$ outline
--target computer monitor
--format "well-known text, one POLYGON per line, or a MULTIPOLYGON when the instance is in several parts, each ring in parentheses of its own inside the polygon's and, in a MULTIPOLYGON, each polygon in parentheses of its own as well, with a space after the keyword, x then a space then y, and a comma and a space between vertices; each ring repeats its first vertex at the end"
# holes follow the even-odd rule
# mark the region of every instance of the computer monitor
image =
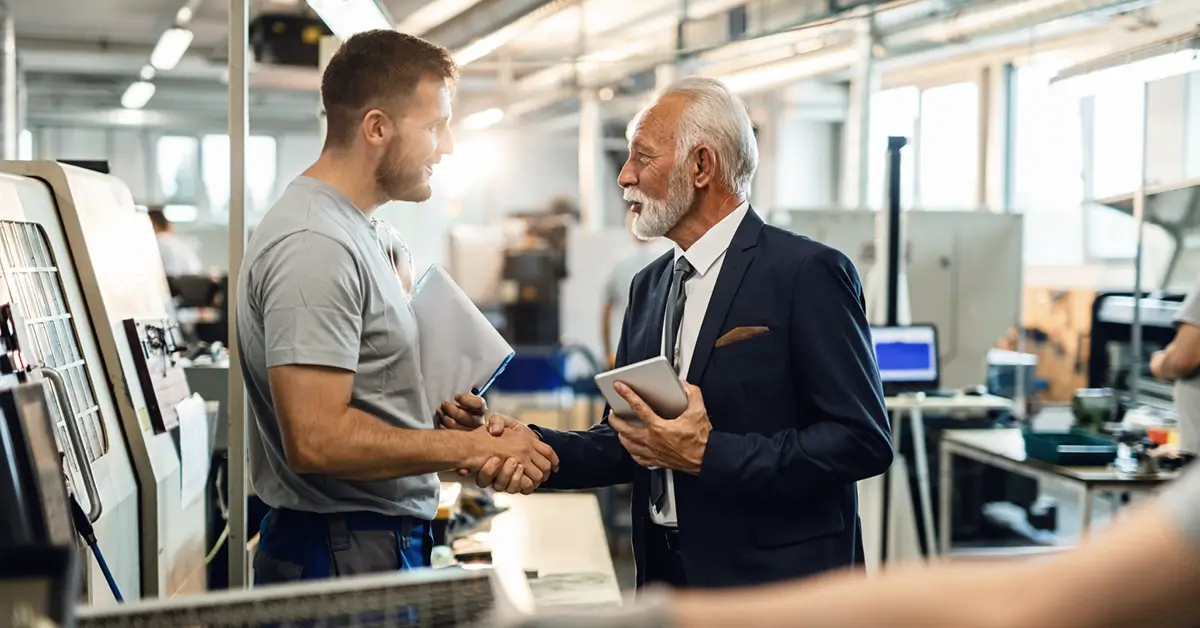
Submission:
POLYGON ((911 325, 907 326, 880 326, 871 328, 873 344, 885 394, 891 395, 904 392, 931 391, 938 389, 940 381, 939 358, 936 327, 932 325, 911 325))

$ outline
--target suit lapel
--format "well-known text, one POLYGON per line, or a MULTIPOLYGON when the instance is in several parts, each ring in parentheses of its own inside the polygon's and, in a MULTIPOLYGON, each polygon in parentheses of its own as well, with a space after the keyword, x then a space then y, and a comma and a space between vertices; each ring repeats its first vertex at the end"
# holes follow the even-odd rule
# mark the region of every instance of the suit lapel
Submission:
POLYGON ((747 270, 754 260, 759 234, 764 224, 762 220, 751 208, 744 217, 727 251, 700 329, 689 368, 687 380, 695 386, 701 381, 719 333, 747 270))
MULTIPOLYGON (((643 335, 644 341, 641 359, 648 359, 662 354, 662 339, 666 305, 673 269, 673 255, 660 272, 649 294, 649 303, 651 308, 650 329, 643 335)), ((631 363, 640 360, 630 360, 631 363)))

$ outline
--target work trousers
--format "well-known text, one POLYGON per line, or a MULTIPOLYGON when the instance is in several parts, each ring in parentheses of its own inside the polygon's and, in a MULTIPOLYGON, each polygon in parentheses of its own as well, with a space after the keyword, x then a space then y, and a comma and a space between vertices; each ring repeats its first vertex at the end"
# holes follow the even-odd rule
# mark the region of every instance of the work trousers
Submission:
POLYGON ((429 566, 433 542, 429 522, 406 516, 388 516, 366 512, 323 514, 271 508, 262 520, 259 539, 253 562, 255 586, 295 581, 413 569, 429 566))

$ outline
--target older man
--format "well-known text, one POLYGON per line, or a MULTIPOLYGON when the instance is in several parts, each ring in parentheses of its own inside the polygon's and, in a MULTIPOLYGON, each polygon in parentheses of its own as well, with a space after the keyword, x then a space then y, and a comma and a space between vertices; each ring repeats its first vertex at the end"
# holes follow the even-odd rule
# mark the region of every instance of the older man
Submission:
POLYGON ((671 85, 638 119, 619 181, 636 217, 632 229, 639 238, 667 237, 676 247, 634 277, 616 356, 617 367, 665 354, 688 384, 689 409, 675 420, 662 420, 626 387, 618 387, 643 420, 637 425, 611 416, 590 431, 570 432, 533 428, 559 456, 560 468, 544 484, 550 488, 579 489, 633 482, 634 545, 639 586, 652 582, 701 587, 742 585, 800 577, 854 564, 861 543, 854 482, 884 472, 892 460, 891 439, 858 276, 849 259, 832 248, 767 225, 748 205, 749 186, 757 165, 757 148, 747 108, 718 81, 690 77, 671 85))

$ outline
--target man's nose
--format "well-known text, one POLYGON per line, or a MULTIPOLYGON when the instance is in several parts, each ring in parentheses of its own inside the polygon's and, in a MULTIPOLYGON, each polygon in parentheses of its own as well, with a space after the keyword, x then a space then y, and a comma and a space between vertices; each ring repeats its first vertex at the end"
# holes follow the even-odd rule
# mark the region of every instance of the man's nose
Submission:
POLYGON ((439 142, 436 152, 435 163, 440 162, 442 156, 453 154, 455 147, 455 142, 453 132, 447 129, 445 133, 445 137, 439 142))
POLYGON ((625 188, 636 186, 637 182, 637 178, 629 161, 627 161, 623 166, 618 176, 618 183, 620 187, 625 188))

